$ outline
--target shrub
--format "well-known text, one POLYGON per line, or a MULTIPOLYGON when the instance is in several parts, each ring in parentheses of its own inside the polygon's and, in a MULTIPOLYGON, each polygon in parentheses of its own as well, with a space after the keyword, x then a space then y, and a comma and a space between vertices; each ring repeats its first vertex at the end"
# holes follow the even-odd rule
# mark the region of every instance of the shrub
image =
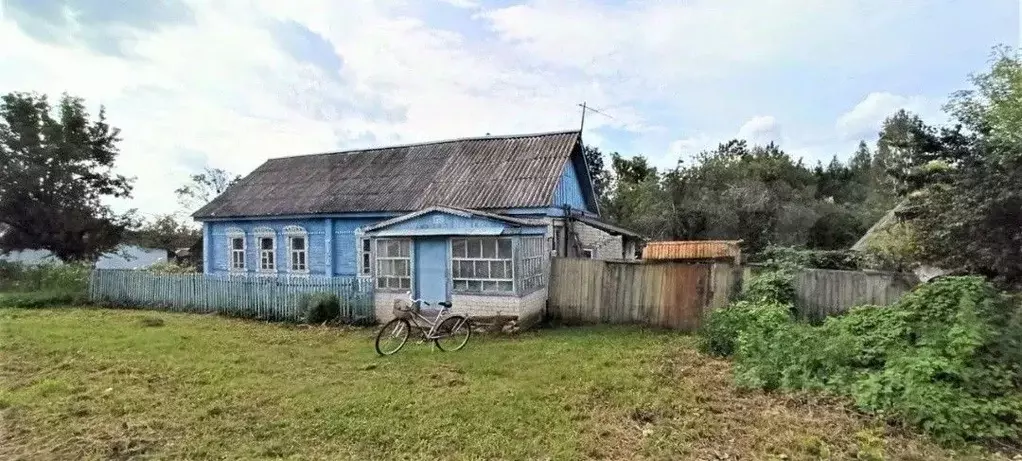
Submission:
POLYGON ((823 250, 803 249, 791 247, 775 246, 771 245, 760 252, 755 259, 770 265, 776 266, 785 264, 797 267, 839 270, 860 270, 867 265, 861 253, 850 250, 823 250))
POLYGON ((84 293, 87 289, 90 270, 88 266, 77 264, 48 264, 30 265, 8 262, 0 262, 0 291, 9 292, 55 291, 78 292, 84 293))
POLYGON ((754 276, 743 287, 741 299, 753 302, 760 302, 790 304, 794 303, 796 296, 793 271, 786 268, 768 270, 754 276))
POLYGON ((0 307, 23 308, 39 308, 65 306, 82 305, 87 303, 87 299, 84 292, 74 292, 49 290, 47 291, 24 292, 18 293, 0 293, 0 307))
POLYGON ((144 270, 159 274, 185 274, 196 273, 196 268, 171 262, 160 262, 149 266, 144 270))
POLYGON ((306 323, 321 323, 333 320, 339 317, 340 313, 340 302, 336 295, 329 293, 318 293, 308 296, 303 304, 302 317, 302 321, 306 323))
POLYGON ((1022 437, 1022 402, 1019 342, 1022 337, 1022 310, 980 277, 949 277, 921 286, 890 307, 863 306, 816 326, 793 321, 785 304, 768 299, 777 291, 776 274, 767 273, 752 292, 761 294, 711 314, 703 333, 704 348, 718 355, 734 354, 736 383, 744 387, 768 389, 818 390, 850 396, 860 409, 915 426, 942 442, 955 443, 1022 437))

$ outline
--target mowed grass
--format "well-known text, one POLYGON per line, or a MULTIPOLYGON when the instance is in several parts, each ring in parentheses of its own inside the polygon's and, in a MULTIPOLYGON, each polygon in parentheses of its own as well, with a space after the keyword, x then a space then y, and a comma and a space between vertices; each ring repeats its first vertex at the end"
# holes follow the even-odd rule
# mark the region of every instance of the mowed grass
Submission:
MULTIPOLYGON (((835 402, 738 391, 731 386, 728 365, 695 352, 691 336, 631 328, 571 328, 535 331, 515 337, 475 337, 463 351, 447 353, 410 342, 397 356, 378 358, 372 348, 373 329, 308 328, 195 315, 91 309, 41 310, 0 310, 2 367, 0 378, 0 459, 161 459, 165 458, 418 459, 941 459, 957 455, 854 414, 835 402)), ((957 457, 993 456, 974 451, 957 457)))

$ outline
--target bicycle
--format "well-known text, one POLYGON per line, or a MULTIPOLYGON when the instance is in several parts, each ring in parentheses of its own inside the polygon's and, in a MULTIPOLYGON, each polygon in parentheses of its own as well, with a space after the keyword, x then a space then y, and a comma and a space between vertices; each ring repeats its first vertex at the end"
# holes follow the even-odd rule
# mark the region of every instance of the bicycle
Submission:
POLYGON ((392 355, 400 350, 408 340, 412 324, 421 332, 423 341, 431 341, 442 351, 457 351, 464 347, 471 335, 471 327, 467 317, 460 315, 444 316, 453 307, 451 302, 440 302, 436 303, 440 308, 437 312, 435 319, 431 320, 421 314, 420 303, 430 307, 430 303, 412 297, 411 292, 407 292, 411 305, 394 308, 395 318, 384 325, 378 333, 376 338, 375 345, 377 353, 382 356, 392 355), (419 322, 419 318, 429 326, 428 332, 419 322), (452 338, 450 343, 445 341, 452 338))

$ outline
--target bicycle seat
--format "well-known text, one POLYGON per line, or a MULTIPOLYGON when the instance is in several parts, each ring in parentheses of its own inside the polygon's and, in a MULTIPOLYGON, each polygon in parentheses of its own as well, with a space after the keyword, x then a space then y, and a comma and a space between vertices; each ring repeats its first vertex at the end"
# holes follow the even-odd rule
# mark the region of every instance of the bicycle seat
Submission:
POLYGON ((452 304, 451 302, 447 301, 442 301, 437 303, 438 305, 443 307, 446 308, 451 308, 452 304))

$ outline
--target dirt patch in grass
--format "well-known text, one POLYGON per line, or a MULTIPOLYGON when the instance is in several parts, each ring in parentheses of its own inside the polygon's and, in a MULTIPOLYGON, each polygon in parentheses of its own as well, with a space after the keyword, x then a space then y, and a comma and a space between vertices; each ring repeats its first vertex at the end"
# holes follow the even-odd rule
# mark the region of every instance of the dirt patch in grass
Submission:
POLYGON ((576 328, 529 332, 513 338, 476 336, 462 352, 444 353, 426 345, 410 344, 396 356, 379 359, 372 350, 373 329, 299 328, 206 316, 161 314, 162 326, 151 328, 127 311, 79 310, 0 310, 0 419, 0 459, 274 458, 333 459, 900 459, 996 458, 979 450, 953 452, 850 411, 841 401, 809 396, 788 396, 739 391, 731 385, 729 364, 696 353, 691 336, 631 328, 576 328))

